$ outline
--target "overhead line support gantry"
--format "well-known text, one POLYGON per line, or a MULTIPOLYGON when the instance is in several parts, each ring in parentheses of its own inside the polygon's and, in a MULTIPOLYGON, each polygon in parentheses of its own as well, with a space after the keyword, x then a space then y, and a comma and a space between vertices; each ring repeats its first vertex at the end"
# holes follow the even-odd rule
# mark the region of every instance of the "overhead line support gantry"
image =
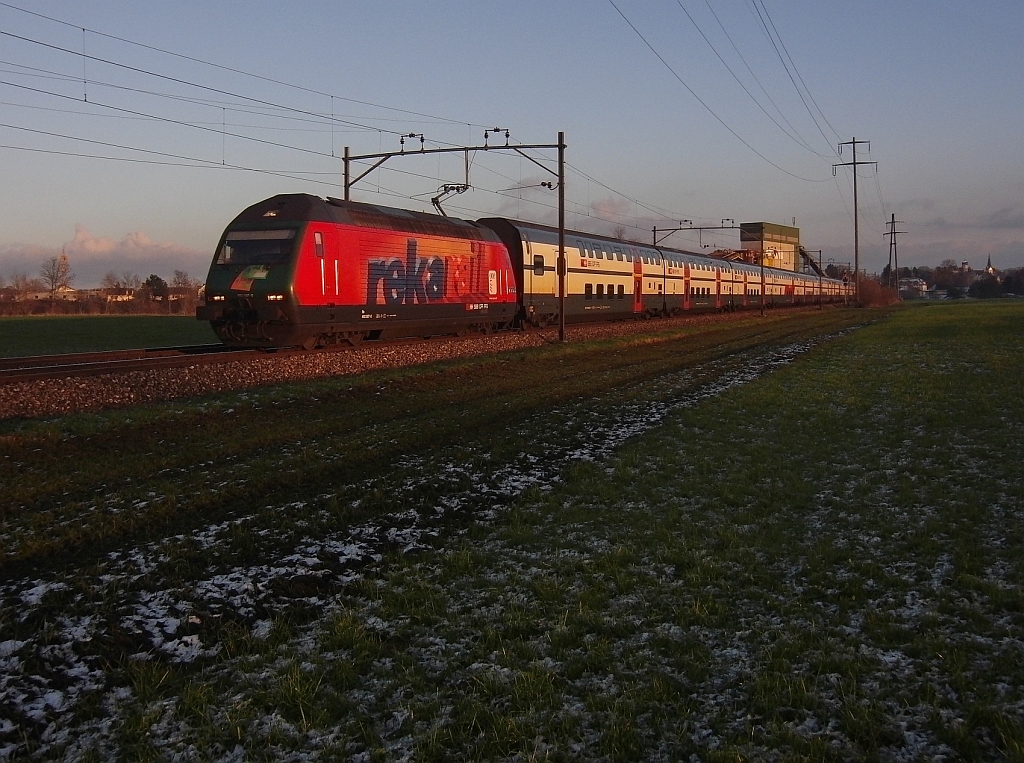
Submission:
MULTIPOLYGON (((565 149, 564 132, 559 131, 557 144, 509 144, 509 131, 501 128, 495 128, 484 132, 485 139, 483 146, 467 146, 427 149, 424 145, 425 140, 422 134, 412 133, 401 138, 402 150, 359 155, 351 155, 348 145, 344 149, 343 163, 344 171, 344 201, 350 201, 350 188, 393 157, 451 153, 466 153, 473 151, 513 151, 557 178, 558 202, 558 252, 556 270, 558 278, 559 326, 559 342, 565 342, 565 301, 567 264, 565 254, 565 149), (542 150, 558 149, 557 172, 524 152, 528 150, 542 150), (354 179, 350 177, 350 162, 375 159, 376 162, 354 179), (494 146, 487 143, 491 132, 498 134, 504 132, 506 144, 494 146), (420 150, 408 151, 404 150, 405 137, 420 139, 420 150)), ((553 184, 545 183, 546 187, 551 188, 553 184)), ((440 197, 435 205, 439 208, 440 197)))

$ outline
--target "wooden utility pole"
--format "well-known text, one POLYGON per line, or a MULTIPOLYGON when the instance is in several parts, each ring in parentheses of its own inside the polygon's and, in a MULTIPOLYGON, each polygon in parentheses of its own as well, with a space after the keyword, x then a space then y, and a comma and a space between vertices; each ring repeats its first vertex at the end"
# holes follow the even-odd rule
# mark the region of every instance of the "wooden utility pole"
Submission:
POLYGON ((869 161, 857 161, 857 144, 867 144, 870 152, 870 141, 858 141, 855 137, 850 141, 840 143, 838 147, 840 155, 844 145, 852 145, 853 161, 833 165, 834 176, 838 166, 853 166, 854 229, 855 239, 855 270, 854 274, 855 294, 855 300, 857 307, 861 306, 859 295, 860 270, 859 265, 859 230, 857 168, 860 165, 874 164, 877 168, 877 162, 869 161))

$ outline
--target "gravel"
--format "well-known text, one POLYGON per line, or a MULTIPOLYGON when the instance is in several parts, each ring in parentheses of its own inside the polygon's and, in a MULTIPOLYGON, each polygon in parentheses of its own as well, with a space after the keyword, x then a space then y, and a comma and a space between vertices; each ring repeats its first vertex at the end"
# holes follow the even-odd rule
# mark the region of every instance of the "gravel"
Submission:
MULTIPOLYGON (((539 346, 557 341, 557 329, 547 329, 543 331, 513 332, 474 337, 434 340, 415 343, 381 344, 369 343, 350 349, 335 351, 314 351, 304 354, 276 356, 271 354, 257 359, 181 367, 12 383, 0 385, 0 419, 44 417, 163 401, 288 382, 355 374, 371 370, 392 368, 539 346)), ((637 334, 695 324, 737 319, 749 314, 733 314, 688 316, 656 321, 638 321, 571 326, 565 332, 570 341, 637 334)))

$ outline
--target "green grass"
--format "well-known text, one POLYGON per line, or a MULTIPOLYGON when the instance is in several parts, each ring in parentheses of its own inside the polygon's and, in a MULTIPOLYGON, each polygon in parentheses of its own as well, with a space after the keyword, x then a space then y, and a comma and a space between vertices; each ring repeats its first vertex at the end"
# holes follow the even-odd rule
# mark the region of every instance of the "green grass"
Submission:
MULTIPOLYGON (((658 759, 755 760, 1024 759, 1024 555, 1024 437, 1024 306, 965 302, 878 313, 855 311, 769 318, 638 339, 581 344, 102 415, 8 424, 0 436, 0 478, 16 489, 2 506, 3 572, 12 580, 65 582, 31 607, 10 592, 0 605, 0 640, 59 641, 61 618, 89 612, 108 623, 74 649, 105 669, 107 685, 82 702, 80 725, 100 706, 115 708, 116 726, 91 738, 95 757, 222 757, 239 745, 256 761, 306 752, 339 759, 494 760, 658 759), (583 446, 604 435, 591 424, 624 416, 630 402, 642 407, 676 400, 745 361, 728 350, 807 339, 879 315, 878 322, 816 348, 770 375, 677 410, 600 461, 569 461, 549 489, 528 488, 504 511, 471 519, 492 500, 447 466, 468 463, 483 483, 504 464, 552 457, 560 443, 583 446), (283 556, 342 537, 351 526, 390 522, 389 514, 428 517, 449 498, 472 496, 477 503, 437 516, 415 552, 396 544, 358 570, 336 569, 322 548, 316 575, 270 578, 283 556), (178 627, 221 651, 191 663, 173 663, 124 623, 152 593, 169 593, 197 622, 178 627), (230 608, 191 588, 212 576, 253 568, 266 594, 230 608)), ((49 660, 26 648, 20 658, 45 674, 49 660)))
POLYGON ((0 317, 0 357, 14 357, 128 349, 138 349, 213 343, 218 341, 209 324, 188 316, 164 316, 99 315, 95 316, 58 316, 0 317))

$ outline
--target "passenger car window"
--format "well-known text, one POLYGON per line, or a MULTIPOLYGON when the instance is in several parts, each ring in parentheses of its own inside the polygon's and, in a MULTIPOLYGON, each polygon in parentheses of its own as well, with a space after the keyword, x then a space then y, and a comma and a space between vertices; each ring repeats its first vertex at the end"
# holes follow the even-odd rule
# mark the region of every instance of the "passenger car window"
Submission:
POLYGON ((543 276, 545 267, 544 261, 544 257, 541 255, 534 255, 533 274, 539 276, 543 276))

